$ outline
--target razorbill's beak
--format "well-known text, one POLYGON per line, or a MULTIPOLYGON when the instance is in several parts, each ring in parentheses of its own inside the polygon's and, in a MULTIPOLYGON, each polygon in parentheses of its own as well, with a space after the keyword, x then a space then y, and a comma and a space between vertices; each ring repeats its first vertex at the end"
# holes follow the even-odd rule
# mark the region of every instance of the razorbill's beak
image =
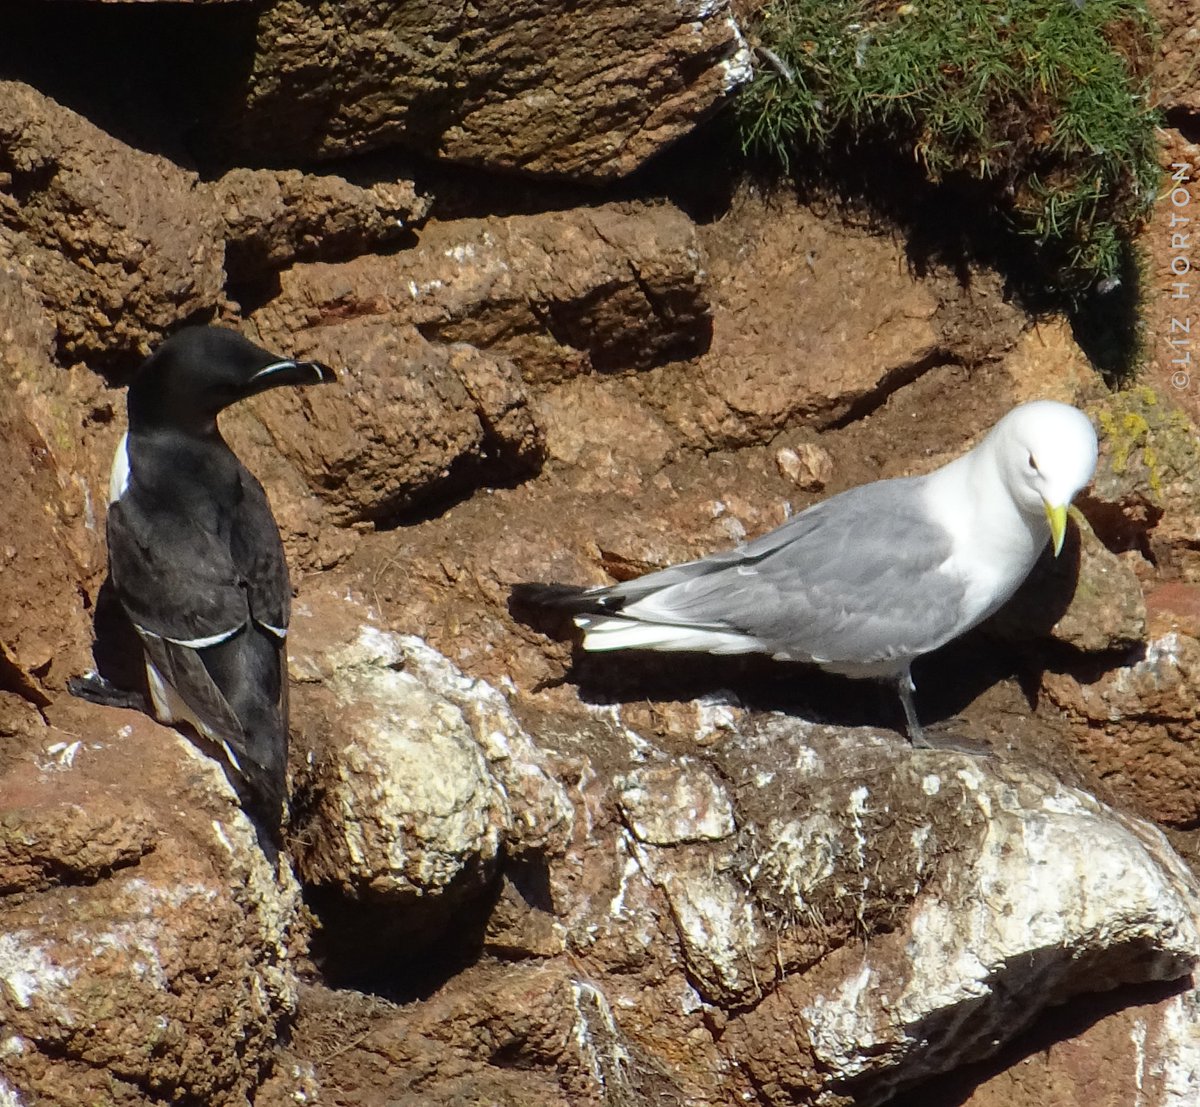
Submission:
POLYGON ((322 363, 315 361, 306 361, 282 360, 271 364, 256 372, 246 384, 245 395, 254 395, 272 388, 291 385, 296 386, 332 382, 336 380, 336 375, 332 369, 322 363))

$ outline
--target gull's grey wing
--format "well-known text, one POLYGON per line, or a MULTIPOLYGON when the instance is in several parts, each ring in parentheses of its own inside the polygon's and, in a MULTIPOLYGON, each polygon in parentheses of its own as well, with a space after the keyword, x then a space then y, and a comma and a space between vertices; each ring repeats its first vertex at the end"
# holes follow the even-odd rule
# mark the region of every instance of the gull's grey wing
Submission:
POLYGON ((750 637, 777 655, 836 665, 870 665, 914 657, 943 643, 960 628, 963 593, 961 582, 941 569, 951 552, 951 537, 922 510, 921 478, 905 478, 862 486, 818 504, 746 546, 649 575, 611 588, 597 609, 642 621, 734 632, 750 637))

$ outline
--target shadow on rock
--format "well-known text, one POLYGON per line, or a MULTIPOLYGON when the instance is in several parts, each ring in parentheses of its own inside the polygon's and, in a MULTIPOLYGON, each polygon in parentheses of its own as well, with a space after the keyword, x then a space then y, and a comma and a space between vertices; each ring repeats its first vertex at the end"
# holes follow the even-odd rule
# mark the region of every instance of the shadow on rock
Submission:
MULTIPOLYGON (((904 716, 891 682, 841 677, 801 663, 777 661, 762 655, 717 656, 700 653, 657 653, 650 651, 587 653, 577 646, 564 681, 577 684, 581 700, 599 706, 639 701, 686 701, 709 697, 728 697, 748 709, 779 712, 842 727, 881 726, 904 732, 904 716)), ((955 717, 994 684, 1020 674, 1023 658, 1010 646, 973 632, 914 663, 917 708, 921 722, 935 724, 955 717)), ((515 618, 554 638, 571 637, 571 621, 554 612, 536 611, 514 602, 509 606, 515 618)), ((1035 702, 1036 677, 1021 684, 1031 707, 1035 702)))

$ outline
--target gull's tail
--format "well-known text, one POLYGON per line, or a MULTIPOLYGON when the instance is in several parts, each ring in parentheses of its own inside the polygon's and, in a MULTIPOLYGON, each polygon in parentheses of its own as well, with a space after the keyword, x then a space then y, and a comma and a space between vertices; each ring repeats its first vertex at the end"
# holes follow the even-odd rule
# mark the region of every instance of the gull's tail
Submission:
POLYGON ((763 647, 756 641, 734 631, 672 619, 669 611, 645 611, 637 601, 647 596, 630 597, 625 591, 630 585, 586 588, 573 585, 531 583, 514 585, 511 595, 515 606, 572 615, 576 626, 584 631, 583 648, 590 652, 635 649, 663 651, 700 651, 721 654, 752 652, 763 647))

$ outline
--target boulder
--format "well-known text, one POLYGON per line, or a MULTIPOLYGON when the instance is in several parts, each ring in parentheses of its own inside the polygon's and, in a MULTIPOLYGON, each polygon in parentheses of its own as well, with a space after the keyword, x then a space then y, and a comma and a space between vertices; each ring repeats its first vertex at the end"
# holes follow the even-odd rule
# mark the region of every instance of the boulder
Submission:
POLYGON ((222 227, 214 196, 194 174, 161 157, 128 147, 79 115, 23 83, 0 82, 0 257, 19 258, 55 321, 59 349, 72 358, 92 359, 96 365, 135 361, 174 324, 215 307, 224 284, 222 227))
POLYGON ((969 757, 861 747, 857 751, 810 741, 807 757, 777 724, 768 724, 756 737, 762 751, 736 757, 740 780, 753 765, 759 773, 752 802, 762 820, 740 807, 743 850, 753 844, 753 862, 742 869, 758 906, 779 930, 817 930, 826 947, 818 962, 795 973, 784 954, 773 987, 726 1032, 768 1103, 882 1103, 903 1087, 989 1054, 1046 1008, 1083 993, 1187 975, 1200 952, 1197 914, 1200 886, 1160 833, 1039 772, 969 757), (782 771, 760 760, 768 747, 782 771))
POLYGON ((360 0, 326 9, 296 0, 272 0, 261 12, 247 81, 231 93, 211 137, 227 156, 276 163, 309 162, 398 145, 427 155, 490 168, 593 182, 611 181, 625 176, 694 127, 751 75, 750 53, 726 2, 679 8, 592 0, 568 9, 540 0, 479 4, 465 11, 406 5, 379 6, 360 0))
POLYGON ((180 736, 132 712, 66 702, 51 708, 51 725, 35 716, 5 738, 0 833, 0 1015, 6 1034, 0 1057, 0 1090, 13 1102, 66 1106, 99 1101, 135 1105, 187 1100, 231 1107, 248 1102, 275 1065, 276 1045, 295 1012, 296 982, 290 960, 303 949, 298 930, 299 889, 286 866, 268 860, 219 766, 180 736))
POLYGON ((363 317, 325 326, 294 338, 292 349, 336 367, 339 382, 332 388, 265 395, 253 407, 279 453, 303 476, 309 490, 323 500, 329 517, 343 525, 360 521, 391 523, 402 513, 459 495, 479 485, 504 482, 538 467, 543 441, 528 408, 524 386, 511 362, 464 344, 446 345, 427 341, 416 329, 381 317, 363 317))
POLYGON ((315 1083, 320 1101, 338 1107, 454 1107, 468 1103, 485 1103, 497 1107, 600 1107, 618 1102, 626 1107, 653 1107, 673 1085, 622 1033, 602 990, 563 962, 483 963, 470 967, 422 1003, 396 1007, 347 993, 329 993, 313 989, 304 995, 304 1023, 331 1042, 328 1058, 318 1066, 315 1083))
POLYGON ((613 204, 534 215, 452 220, 427 226, 415 248, 387 256, 365 256, 345 265, 299 265, 281 275, 281 293, 256 312, 253 319, 263 335, 305 334, 337 322, 363 317, 387 319, 392 326, 412 324, 430 341, 463 342, 512 358, 527 382, 553 381, 594 370, 640 369, 697 351, 707 343, 708 319, 703 256, 692 221, 671 205, 613 204))
POLYGON ((435 938, 441 938, 448 913, 479 901, 496 875, 502 850, 512 856, 559 853, 571 829, 573 808, 542 756, 495 688, 469 678, 418 639, 387 632, 361 599, 341 589, 306 596, 294 613, 290 672, 298 683, 297 712, 308 749, 299 751, 292 832, 298 874, 319 893, 329 926, 364 928, 364 918, 375 920, 374 934, 356 940, 357 969, 378 955, 394 962, 416 955, 435 938))
POLYGON ((300 260, 341 259, 380 249, 402 240, 429 215, 430 202, 411 181, 379 182, 364 188, 335 175, 304 173, 296 169, 278 170, 235 168, 210 184, 223 222, 226 243, 225 266, 229 279, 236 282, 257 278, 300 260))

